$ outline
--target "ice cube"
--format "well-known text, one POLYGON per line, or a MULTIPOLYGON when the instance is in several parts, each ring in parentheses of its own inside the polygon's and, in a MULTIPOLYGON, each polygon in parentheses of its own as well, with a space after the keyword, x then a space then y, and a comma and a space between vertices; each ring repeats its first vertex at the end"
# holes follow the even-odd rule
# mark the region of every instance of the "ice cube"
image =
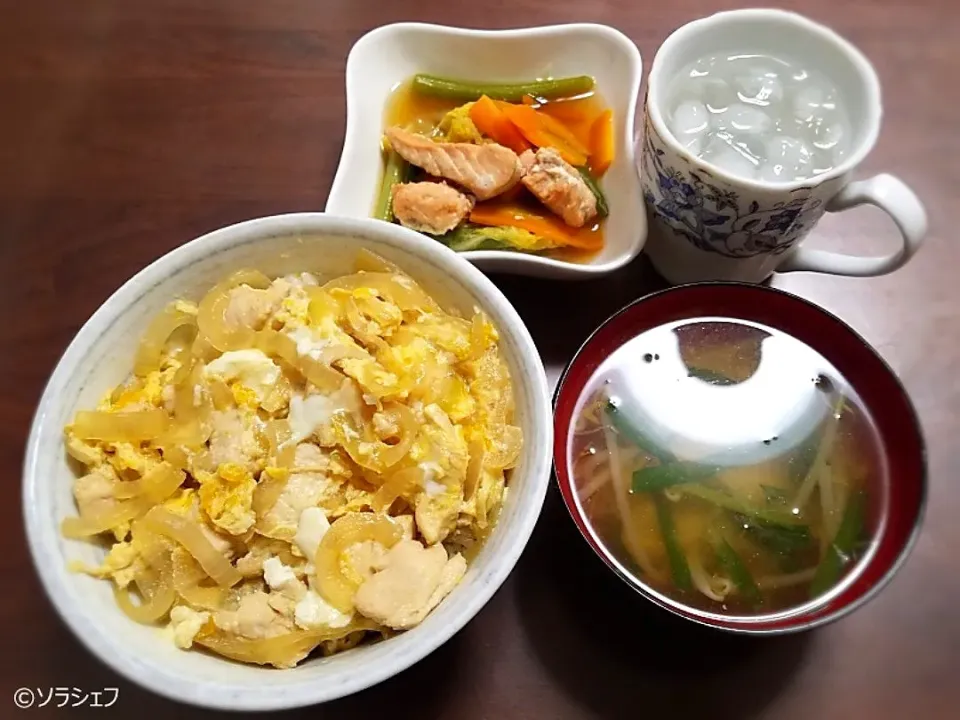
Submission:
POLYGON ((689 72, 689 77, 694 78, 707 76, 714 68, 717 62, 718 58, 716 55, 711 55, 699 59, 694 63, 689 72))
POLYGON ((828 94, 822 87, 815 85, 807 85, 796 93, 793 104, 794 116, 800 121, 811 123, 824 118, 827 113, 834 107, 828 94))
POLYGON ((792 180, 784 176, 784 165, 768 162, 761 165, 758 172, 758 179, 765 182, 774 183, 780 183, 792 180))
POLYGON ((844 138, 843 126, 839 123, 831 123, 829 124, 819 123, 815 129, 814 136, 813 145, 817 148, 824 150, 833 150, 840 142, 844 138))
POLYGON ((736 95, 733 88, 729 84, 723 80, 718 78, 705 78, 702 83, 700 90, 704 102, 708 110, 712 113, 723 113, 736 99, 736 95))
POLYGON ((807 178, 813 174, 811 150, 802 140, 786 136, 776 136, 769 139, 767 143, 767 161, 765 165, 760 171, 761 177, 766 180, 786 182, 807 178))
POLYGON ((779 102, 783 97, 783 84, 775 71, 759 67, 754 67, 737 77, 736 83, 739 98, 743 102, 754 105, 765 106, 779 102))
POLYGON ((746 134, 744 135, 732 135, 731 144, 736 150, 758 165, 766 160, 766 143, 764 138, 758 135, 746 134))
POLYGON ((682 143, 685 148, 693 155, 699 157, 701 154, 703 147, 703 136, 696 136, 682 143))
POLYGON ((695 100, 683 100, 675 109, 670 119, 669 128, 671 132, 681 143, 685 143, 691 139, 699 136, 705 132, 708 126, 708 113, 703 103, 695 100))
POLYGON ((769 115, 760 107, 752 106, 742 103, 735 103, 729 107, 724 116, 724 123, 729 130, 736 134, 758 134, 768 131, 772 125, 772 121, 769 115))
POLYGON ((724 133, 716 133, 709 139, 701 157, 711 163, 736 176, 750 179, 756 177, 757 164, 752 160, 741 150, 734 146, 732 138, 724 133))

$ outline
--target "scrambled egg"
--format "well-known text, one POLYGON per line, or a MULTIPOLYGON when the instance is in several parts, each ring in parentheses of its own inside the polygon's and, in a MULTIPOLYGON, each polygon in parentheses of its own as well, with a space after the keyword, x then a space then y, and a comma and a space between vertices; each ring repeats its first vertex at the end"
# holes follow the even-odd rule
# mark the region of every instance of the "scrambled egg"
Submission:
MULTIPOLYGON (((65 449, 89 471, 74 486, 80 517, 63 529, 77 538, 109 534, 116 538, 100 566, 74 568, 113 583, 120 593, 139 594, 139 602, 120 604, 136 621, 165 623, 173 643, 185 650, 195 645, 243 661, 291 668, 314 649, 325 654, 343 651, 370 637, 384 637, 417 624, 455 587, 467 566, 458 549, 486 537, 505 495, 509 471, 522 445, 522 433, 513 424, 513 390, 494 327, 480 311, 468 319, 443 311, 410 279, 378 260, 384 270, 334 279, 325 286, 308 273, 271 280, 246 270, 215 287, 200 306, 177 300, 151 333, 188 329, 162 349, 138 354, 137 373, 100 401, 96 411, 66 428, 65 449), (290 637, 276 647, 251 643, 290 637)), ((469 117, 450 116, 446 131, 470 135, 469 117)))
POLYGON ((225 463, 220 466, 215 474, 198 472, 200 505, 215 526, 232 535, 241 535, 251 528, 257 520, 252 508, 254 491, 258 485, 246 467, 233 463, 225 463))

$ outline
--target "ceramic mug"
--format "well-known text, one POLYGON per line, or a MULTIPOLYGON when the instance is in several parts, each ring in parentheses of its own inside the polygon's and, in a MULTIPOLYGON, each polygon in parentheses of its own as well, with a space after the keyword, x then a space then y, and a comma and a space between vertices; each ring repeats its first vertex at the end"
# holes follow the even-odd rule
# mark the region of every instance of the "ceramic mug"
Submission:
POLYGON ((892 272, 906 263, 918 249, 927 230, 926 212, 916 195, 898 178, 885 174, 854 182, 850 175, 875 144, 882 114, 879 81, 870 63, 855 47, 832 31, 797 14, 776 10, 755 9, 724 12, 692 22, 675 31, 658 50, 648 77, 640 155, 642 183, 651 228, 645 250, 657 270, 671 283, 716 280, 762 282, 775 271, 803 270, 854 276, 874 276, 892 272), (665 125, 669 82, 688 65, 707 55, 726 52, 754 52, 799 59, 817 67, 834 82, 849 114, 851 134, 846 158, 833 169, 805 180, 781 184, 737 177, 696 157, 675 139, 665 125), (844 210, 864 204, 874 205, 885 211, 898 227, 903 243, 898 251, 885 256, 859 257, 801 247, 801 243, 824 213, 844 210))

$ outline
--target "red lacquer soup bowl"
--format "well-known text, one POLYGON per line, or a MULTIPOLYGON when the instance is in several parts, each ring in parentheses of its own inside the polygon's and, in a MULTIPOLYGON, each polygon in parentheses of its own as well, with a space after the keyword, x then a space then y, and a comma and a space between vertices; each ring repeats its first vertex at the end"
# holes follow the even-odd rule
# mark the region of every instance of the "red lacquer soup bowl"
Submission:
MULTIPOLYGON (((926 498, 926 454, 918 417, 900 381, 879 355, 852 329, 820 307, 785 292, 761 286, 732 283, 699 283, 669 289, 641 298, 610 317, 584 344, 561 376, 554 399, 554 464, 559 487, 569 512, 585 540, 614 573, 650 601, 682 617, 726 631, 755 634, 787 633, 818 627, 846 615, 876 596, 903 564, 920 531, 926 498), (884 479, 856 496, 864 500, 856 521, 864 534, 853 557, 823 590, 814 590, 826 550, 808 568, 803 600, 783 605, 762 598, 746 608, 725 602, 726 595, 712 599, 719 603, 685 601, 698 594, 686 595, 644 578, 651 577, 630 560, 637 555, 593 522, 588 497, 601 482, 587 483, 578 469, 586 454, 599 452, 594 447, 583 448, 583 433, 598 432, 601 439, 611 437, 603 427, 576 425, 584 408, 595 408, 594 419, 605 412, 618 437, 630 438, 615 419, 621 399, 612 393, 619 382, 635 393, 657 396, 638 405, 662 437, 677 439, 678 423, 692 422, 691 434, 681 433, 686 444, 698 432, 729 438, 762 426, 765 411, 787 413, 794 425, 810 424, 809 412, 781 393, 763 391, 763 381, 776 387, 778 368, 797 367, 808 357, 818 358, 844 383, 836 425, 844 415, 843 393, 858 405, 852 416, 868 418, 875 472, 860 475, 884 479), (689 365, 690 338, 709 336, 714 327, 734 327, 734 340, 742 344, 757 334, 756 361, 746 360, 742 379, 717 378, 689 365), (715 401, 728 386, 739 383, 742 396, 752 397, 753 409, 727 408, 718 415, 715 401), (676 381, 652 370, 659 361, 665 369, 681 361, 690 372, 676 381), (764 376, 745 391, 746 381, 762 370, 764 376), (663 336, 666 345, 647 340, 663 336), (663 360, 655 348, 667 348, 663 360), (630 357, 626 364, 609 359, 630 357), (697 403, 707 397, 702 413, 697 403), (704 417, 714 411, 714 424, 704 417)), ((854 492, 847 490, 844 520, 836 520, 830 534, 823 530, 829 493, 822 476, 809 469, 805 477, 818 479, 821 548, 832 548, 842 558, 841 537, 854 492)), ((678 578, 670 538, 672 521, 662 519, 662 504, 690 492, 689 484, 669 494, 646 496, 656 506, 668 575, 678 578)), ((612 517, 632 517, 639 471, 611 472, 606 477, 627 477, 631 480, 608 480, 611 495, 625 499, 612 517)), ((818 392, 836 392, 828 375, 816 374, 811 380, 818 389, 800 388, 806 398, 818 392)), ((775 435, 761 444, 780 442, 792 452, 803 445, 775 435)), ((822 472, 838 473, 833 461, 813 460, 807 468, 830 466, 822 472)), ((748 572, 746 588, 771 587, 754 582, 748 572)), ((668 462, 654 452, 654 468, 668 462)), ((739 592, 745 586, 730 572, 739 592)), ((638 437, 650 441, 646 429, 638 437)), ((717 563, 725 556, 717 549, 717 563)))

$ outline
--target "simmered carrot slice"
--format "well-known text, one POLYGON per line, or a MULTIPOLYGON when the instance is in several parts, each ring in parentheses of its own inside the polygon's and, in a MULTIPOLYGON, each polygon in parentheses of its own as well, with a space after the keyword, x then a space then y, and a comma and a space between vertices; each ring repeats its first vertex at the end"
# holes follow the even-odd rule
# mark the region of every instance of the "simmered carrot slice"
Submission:
POLYGON ((595 176, 602 176, 613 162, 615 155, 615 146, 612 110, 607 109, 594 121, 590 134, 590 144, 591 168, 595 176))
POLYGON ((483 203, 476 206, 470 214, 470 221, 480 225, 517 227, 533 233, 560 246, 567 246, 587 250, 598 250, 602 245, 602 236, 598 233, 593 232, 591 228, 575 229, 568 226, 555 217, 540 215, 520 207, 495 203, 483 203))
POLYGON ((587 161, 590 152, 562 122, 529 106, 501 102, 497 105, 529 142, 538 147, 550 147, 556 149, 565 160, 575 166, 583 166, 587 161))
POLYGON ((530 148, 530 144, 492 99, 485 95, 478 100, 474 102, 470 109, 470 116, 479 131, 496 142, 515 151, 519 154, 530 148))

